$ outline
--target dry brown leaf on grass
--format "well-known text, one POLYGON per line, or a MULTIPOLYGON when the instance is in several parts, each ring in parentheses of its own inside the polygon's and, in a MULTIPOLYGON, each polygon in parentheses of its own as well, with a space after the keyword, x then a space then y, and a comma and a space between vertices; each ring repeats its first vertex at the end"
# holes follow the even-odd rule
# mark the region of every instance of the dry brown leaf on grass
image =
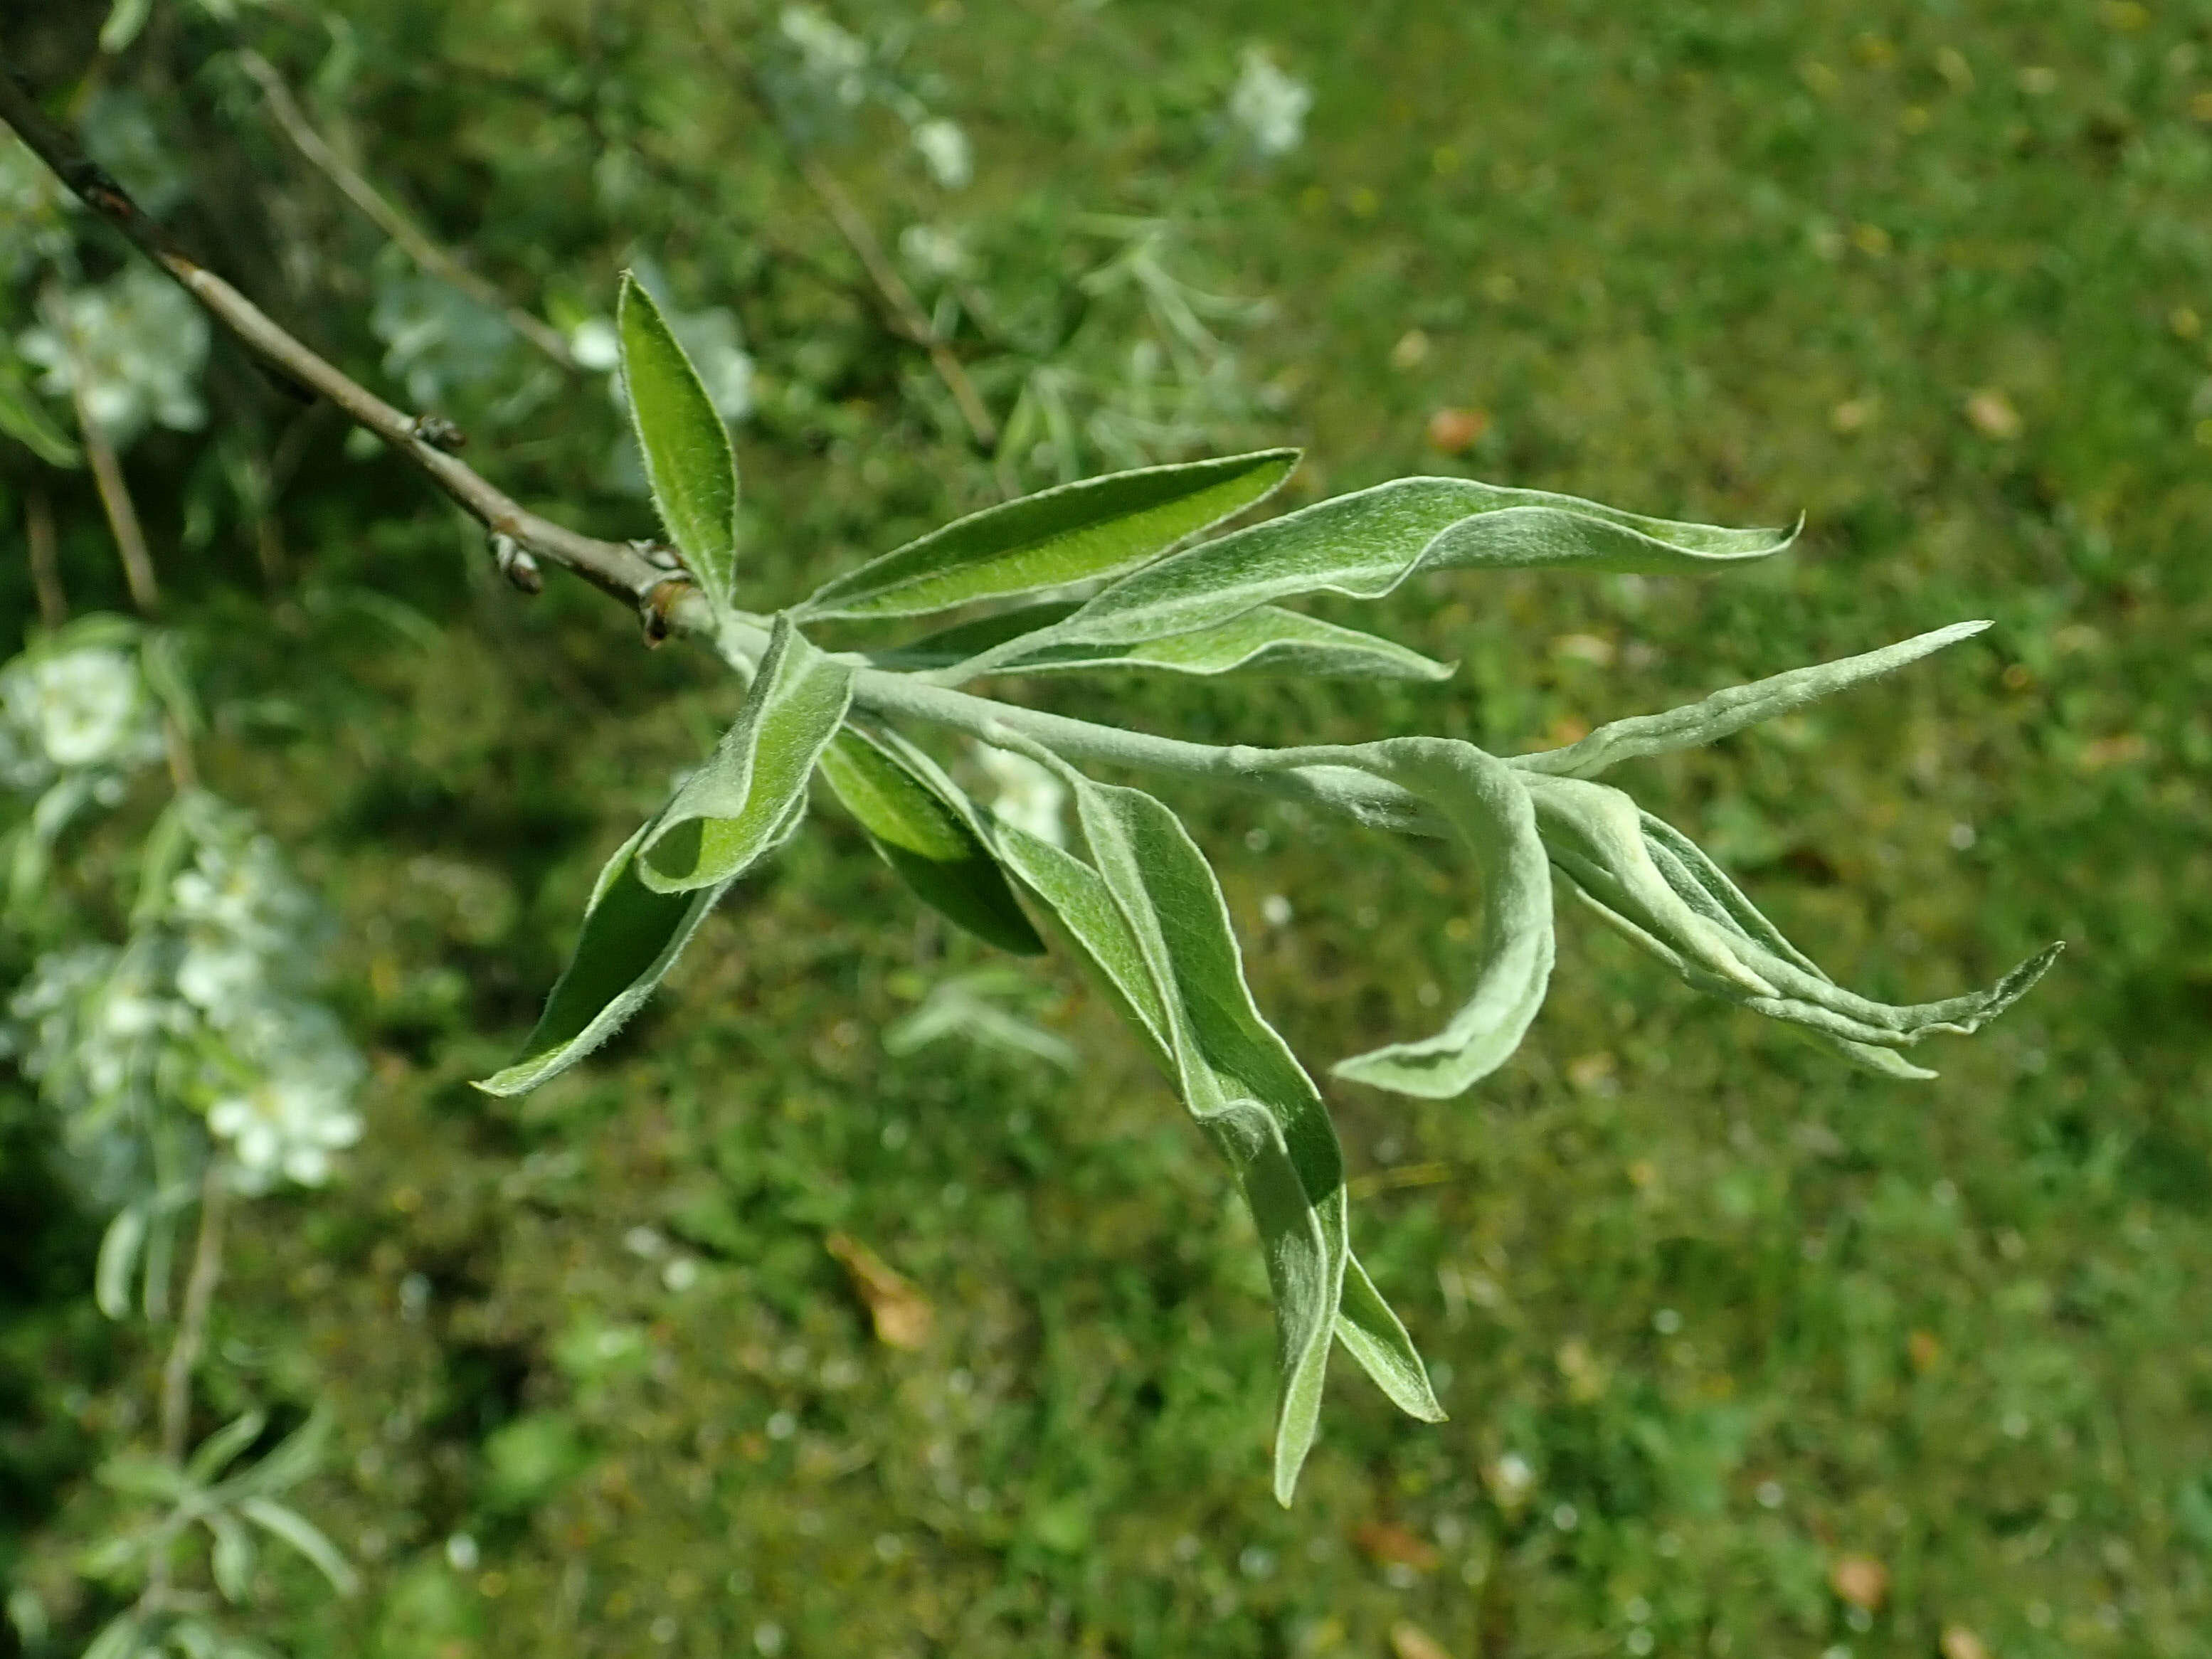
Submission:
POLYGON ((1438 1553, 1434 1547, 1401 1525, 1382 1522, 1362 1522, 1352 1536, 1358 1547, 1377 1565, 1403 1565, 1424 1572, 1433 1570, 1438 1562, 1438 1553))
POLYGON ((906 1351, 918 1350, 927 1343, 932 1327, 934 1310, 915 1286, 866 1246, 841 1231, 828 1236, 824 1247, 847 1269, 855 1290, 870 1311, 877 1338, 889 1346, 906 1351))
POLYGON ((1990 1649, 1971 1628, 1954 1622, 1944 1626, 1939 1641, 1939 1650, 1942 1659, 1990 1659, 1990 1649))
POLYGON ((1879 1610, 1887 1597, 1890 1575, 1884 1564, 1866 1555, 1850 1554, 1838 1558, 1832 1565, 1829 1576, 1830 1585, 1836 1595, 1848 1605, 1872 1613, 1879 1610))

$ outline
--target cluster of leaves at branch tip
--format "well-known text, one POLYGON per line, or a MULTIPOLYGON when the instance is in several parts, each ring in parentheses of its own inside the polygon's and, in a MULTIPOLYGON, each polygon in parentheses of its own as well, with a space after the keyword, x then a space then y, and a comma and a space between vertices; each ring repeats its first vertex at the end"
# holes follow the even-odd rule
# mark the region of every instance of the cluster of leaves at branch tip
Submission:
MULTIPOLYGON (((1437 678, 1450 670, 1393 643, 1282 609, 1279 602, 1316 592, 1376 599, 1420 573, 1462 567, 1687 574, 1720 570, 1784 550, 1796 533, 1655 520, 1565 496, 1451 478, 1404 478, 1204 539, 1279 488, 1297 455, 1277 450, 1091 477, 980 511, 866 563, 776 611, 736 719, 708 758, 609 860, 592 895, 575 951, 520 1059, 479 1086, 502 1095, 534 1088, 601 1045, 653 990, 723 890, 797 831, 815 772, 920 899, 992 945, 1027 954, 1044 948, 1033 914, 1072 946, 1232 1169, 1261 1238, 1275 1304, 1279 1370, 1273 1489, 1286 1504, 1316 1434, 1329 1346, 1340 1342, 1395 1403, 1424 1421, 1443 1416, 1411 1338, 1352 1254, 1343 1158, 1320 1091, 1251 998, 1221 890, 1204 855, 1169 808, 1139 790, 1091 781, 1013 706, 956 695, 969 734, 1050 769, 1073 795, 1084 847, 1070 851, 979 807, 890 718, 916 710, 885 686, 950 687, 991 672, 1125 668, 1437 678), (957 611, 955 623, 873 654, 823 651, 799 628, 957 611)), ((1542 1004, 1553 963, 1554 881, 1698 989, 1775 1018, 1856 1065, 1897 1079, 1933 1076, 1901 1054, 1929 1035, 1971 1033, 2027 990, 2058 951, 2052 945, 1982 992, 1898 1007, 1841 988, 1784 936, 1691 840, 1595 777, 1619 763, 1712 742, 1979 633, 1975 621, 1603 726, 1569 746, 1501 758, 1464 741, 1419 736, 1321 748, 1208 750, 1207 775, 1262 786, 1290 777, 1348 817, 1447 836, 1468 856, 1484 901, 1467 998, 1439 1031, 1340 1061, 1338 1078, 1420 1098, 1462 1096, 1510 1060, 1542 1004)), ((648 296, 628 283, 621 306, 623 370, 662 522, 722 622, 734 617, 736 468, 721 422, 648 296)))

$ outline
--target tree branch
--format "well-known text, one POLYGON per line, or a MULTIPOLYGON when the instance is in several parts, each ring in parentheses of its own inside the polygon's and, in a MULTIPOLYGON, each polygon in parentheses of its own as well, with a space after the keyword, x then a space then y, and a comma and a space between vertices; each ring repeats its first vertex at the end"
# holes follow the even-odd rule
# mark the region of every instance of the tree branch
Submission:
POLYGON ((239 52, 239 61, 260 88, 276 120, 301 154, 428 274, 443 280, 485 307, 499 313, 514 331, 562 368, 574 373, 579 368, 563 337, 538 317, 513 303, 491 283, 445 250, 405 217, 373 184, 341 158, 313 125, 276 69, 258 53, 248 48, 239 52))
MULTIPOLYGON (((79 197, 169 272, 230 336, 398 450, 489 531, 504 561, 517 549, 572 570, 641 611, 651 639, 679 629, 702 635, 732 665, 747 672, 766 650, 769 634, 758 617, 715 620, 697 588, 633 545, 590 538, 526 511, 465 465, 424 439, 416 421, 379 398, 289 334, 231 286, 185 255, 104 172, 85 159, 0 65, 0 115, 79 197)), ((1362 823, 1429 836, 1444 833, 1432 808, 1398 787, 1344 767, 1311 767, 1285 771, 1253 763, 1261 751, 1192 743, 1017 707, 870 665, 865 655, 849 655, 857 668, 854 703, 872 713, 925 721, 985 740, 1012 729, 1074 759, 1202 780, 1297 801, 1362 823)))
POLYGON ((148 544, 113 444, 92 412, 87 394, 84 366, 72 325, 56 306, 51 321, 70 358, 71 396, 85 457, 116 544, 134 606, 144 616, 154 616, 161 606, 159 588, 148 544))

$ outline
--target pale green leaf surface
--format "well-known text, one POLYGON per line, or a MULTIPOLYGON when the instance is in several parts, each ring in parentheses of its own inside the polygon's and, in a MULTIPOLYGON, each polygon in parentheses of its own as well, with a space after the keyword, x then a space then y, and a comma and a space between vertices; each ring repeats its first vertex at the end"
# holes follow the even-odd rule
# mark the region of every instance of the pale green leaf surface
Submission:
POLYGON ((1349 1244, 1341 1151, 1317 1090, 1252 1000, 1219 888, 1203 855, 1169 809, 1140 791, 1097 784, 1039 749, 1033 757, 1054 765, 1075 793, 1085 836, 1098 871, 1158 990, 1179 1086, 1188 1109, 1235 1168, 1263 1244, 1275 1304, 1280 1384, 1274 1451, 1274 1491, 1286 1505, 1316 1431, 1330 1339, 1341 1296, 1349 1244))
POLYGON ((576 945, 518 1060, 475 1086, 495 1096, 523 1094, 565 1071, 607 1041, 642 1005, 676 960, 727 884, 685 893, 655 892, 636 878, 636 851, 653 825, 650 821, 619 848, 603 868, 585 914, 576 945))
POLYGON ((210 1571, 217 1589, 224 1599, 235 1605, 248 1600, 256 1554, 250 1534, 234 1516, 220 1510, 203 1511, 199 1517, 211 1535, 210 1571))
POLYGON ((688 568, 719 611, 729 607, 734 579, 738 474, 727 431, 696 369, 648 292, 631 276, 625 273, 617 307, 623 379, 647 477, 663 524, 688 568))
POLYGON ((359 1588, 358 1575, 325 1534, 295 1510, 264 1497, 252 1496, 240 1501, 239 1513, 286 1544, 315 1566, 341 1595, 350 1595, 359 1588))
POLYGON ((1421 1422, 1447 1421, 1447 1415, 1435 1395, 1425 1365, 1401 1321, 1379 1292, 1357 1256, 1347 1255, 1341 1299, 1335 1323, 1335 1337, 1397 1407, 1421 1422))
POLYGON ((1044 948, 996 860, 974 826, 974 814, 961 810, 964 797, 924 755, 894 733, 848 725, 821 752, 817 767, 888 865, 926 902, 984 941, 1018 954, 1039 954, 1044 948))
POLYGON ((1457 1097, 1504 1063, 1516 1050, 1543 1002, 1554 957, 1550 872, 1528 788, 1510 767, 1470 744, 1444 738, 1410 738, 1346 748, 1283 751, 1286 763, 1349 765, 1384 778, 1434 805, 1476 865, 1485 899, 1472 992, 1443 1030, 1428 1038, 1389 1046, 1338 1062, 1332 1073, 1350 1080, 1429 1099, 1457 1097))
POLYGON ((1469 566, 1493 568, 1571 566, 1589 571, 1681 574, 1766 556, 1788 546, 1795 532, 1735 530, 1649 518, 1547 492, 1510 489, 1462 479, 1417 477, 1395 481, 1304 508, 1164 558, 1113 583, 1053 630, 1060 640, 1129 643, 1208 629, 1265 604, 1307 592, 1332 592, 1364 599, 1378 598, 1422 571, 1469 566))
POLYGON ((683 783, 645 836, 635 866, 641 884, 657 892, 677 893, 726 884, 787 838, 804 808, 807 782, 822 753, 842 723, 853 694, 854 669, 811 646, 786 616, 779 616, 740 712, 708 759, 683 783))
POLYGON ((100 32, 99 43, 101 52, 112 55, 123 52, 138 37, 150 15, 151 0, 115 0, 100 32))
POLYGON ((132 1278, 149 1228, 149 1215, 144 1205, 134 1203, 116 1212, 104 1232, 96 1258, 94 1280, 96 1306, 110 1320, 123 1320, 131 1313, 132 1278))
POLYGON ((982 673, 1035 673, 1105 669, 1154 669, 1206 677, 1239 670, 1305 677, 1439 680, 1449 678, 1453 668, 1388 640, 1276 607, 1262 606, 1205 630, 1125 645, 1101 645, 1080 641, 1039 643, 1029 650, 1012 642, 933 677, 941 684, 957 684, 982 673))
POLYGON ((126 1610, 106 1625, 80 1656, 80 1659, 134 1659, 143 1651, 139 1616, 134 1612, 126 1610))
POLYGON ((1279 449, 1233 457, 1143 468, 1066 484, 970 514, 827 583, 797 608, 802 617, 918 615, 1113 574, 1152 560, 1170 548, 1261 501, 1280 484, 1297 462, 1297 451, 1279 449))
POLYGON ((1510 763, 1521 769, 1578 779, 1590 779, 1620 762, 1706 744, 1908 664, 1989 628, 1988 621, 1956 623, 1868 653, 1790 672, 1714 693, 1698 702, 1661 713, 1610 722, 1565 747, 1513 757, 1510 763))

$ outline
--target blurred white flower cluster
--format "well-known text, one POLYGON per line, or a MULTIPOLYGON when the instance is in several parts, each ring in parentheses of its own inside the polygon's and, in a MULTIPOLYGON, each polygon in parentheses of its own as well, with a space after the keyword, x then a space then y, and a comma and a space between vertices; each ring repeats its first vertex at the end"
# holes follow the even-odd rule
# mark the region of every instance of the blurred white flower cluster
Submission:
POLYGON ((870 52, 866 45, 814 6, 796 4, 785 7, 780 17, 780 29, 784 40, 793 50, 801 72, 817 91, 848 108, 857 106, 867 95, 870 52))
POLYGON ((103 796, 112 799, 122 775, 161 758, 163 750, 157 709, 132 653, 112 646, 92 645, 49 653, 26 653, 0 669, 0 788, 26 792, 40 790, 67 774, 100 774, 103 796))
POLYGON ((1065 845, 1064 811, 1067 792, 1064 783, 1042 764, 1021 754, 978 743, 972 744, 974 757, 995 788, 989 807, 993 814, 1012 826, 1056 846, 1065 845))
POLYGON ((283 1180, 314 1186, 328 1177, 332 1153, 356 1141, 362 1126, 350 1103, 365 1068, 330 1010, 301 994, 310 979, 319 915, 312 900, 286 871, 273 843, 241 812, 201 793, 180 798, 153 842, 173 848, 179 866, 149 884, 125 945, 77 945, 42 954, 7 1006, 12 1022, 0 1036, 82 1143, 141 1129, 167 1105, 197 1110, 233 1156, 241 1190, 263 1192, 283 1180))
POLYGON ((45 322, 22 333, 17 343, 23 358, 44 369, 40 389, 54 397, 70 397, 80 390, 87 415, 118 447, 129 444, 151 422, 182 431, 198 428, 205 418, 197 382, 208 350, 208 325, 198 305, 167 279, 143 264, 133 264, 106 284, 63 289, 57 295, 45 322))
POLYGON ((973 177, 973 153, 968 135, 956 121, 933 112, 923 98, 880 67, 878 59, 886 55, 812 5, 792 4, 782 9, 778 29, 787 52, 786 63, 770 76, 785 118, 801 139, 810 142, 847 126, 853 114, 872 98, 905 123, 914 150, 935 185, 950 191, 964 188, 973 177))
POLYGON ((1228 100, 1228 117, 1261 156, 1273 157, 1294 150, 1302 143, 1304 119, 1314 100, 1310 88, 1278 68, 1264 47, 1250 45, 1243 54, 1241 72, 1228 100))

